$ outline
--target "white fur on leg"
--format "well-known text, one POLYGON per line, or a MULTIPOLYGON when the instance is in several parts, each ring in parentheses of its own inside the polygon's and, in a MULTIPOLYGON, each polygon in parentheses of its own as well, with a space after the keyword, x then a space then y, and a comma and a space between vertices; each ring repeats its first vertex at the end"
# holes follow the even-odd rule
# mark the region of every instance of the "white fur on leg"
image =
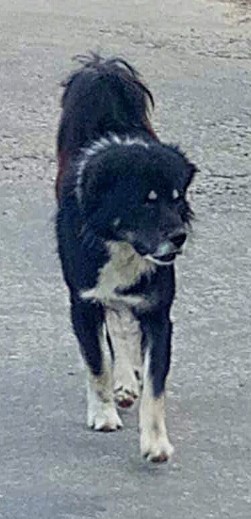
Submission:
POLYGON ((87 385, 87 421, 88 427, 92 428, 97 431, 112 432, 123 427, 122 422, 117 412, 116 408, 114 404, 113 395, 108 395, 107 401, 105 397, 105 392, 100 389, 101 384, 99 383, 102 381, 93 381, 94 377, 90 376, 87 385))
POLYGON ((107 343, 105 330, 103 328, 100 340, 102 351, 102 373, 98 377, 92 374, 88 367, 87 392, 87 422, 88 426, 98 431, 110 432, 122 428, 122 422, 117 412, 114 401, 113 390, 112 366, 110 349, 107 343))
POLYGON ((149 352, 147 352, 145 357, 144 370, 143 391, 140 409, 140 447, 142 456, 146 458, 147 460, 155 462, 164 462, 168 460, 172 454, 174 449, 169 441, 165 423, 165 398, 163 393, 159 398, 154 398, 153 394, 152 383, 149 373, 149 352))
POLYGON ((114 397, 116 402, 119 407, 124 408, 128 408, 132 406, 139 397, 139 385, 135 375, 133 371, 127 371, 129 372, 124 371, 123 376, 116 380, 114 386, 114 397))
POLYGON ((114 394, 115 400, 118 406, 123 408, 127 408, 131 407, 139 396, 140 392, 139 381, 136 376, 135 371, 140 371, 140 366, 141 362, 140 355, 140 333, 138 324, 130 312, 125 309, 119 313, 108 310, 107 317, 107 321, 108 329, 112 339, 112 343, 114 347, 115 358, 114 371, 114 394))

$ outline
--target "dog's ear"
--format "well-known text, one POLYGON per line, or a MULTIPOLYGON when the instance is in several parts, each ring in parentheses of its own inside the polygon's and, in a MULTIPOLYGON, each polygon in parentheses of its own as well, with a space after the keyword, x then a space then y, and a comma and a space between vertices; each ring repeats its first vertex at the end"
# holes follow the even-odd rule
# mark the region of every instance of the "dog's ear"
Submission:
POLYGON ((169 160, 170 168, 172 169, 175 176, 175 180, 177 185, 177 189, 182 192, 185 192, 192 181, 195 174, 198 170, 197 166, 187 158, 185 154, 181 150, 178 146, 168 146, 169 156, 169 160))
POLYGON ((82 178, 81 188, 82 196, 82 209, 88 217, 93 212, 99 209, 103 204, 104 199, 107 197, 107 193, 114 190, 119 173, 116 164, 109 167, 108 163, 97 156, 92 159, 86 166, 85 173, 82 178))
POLYGON ((197 166, 193 163, 189 161, 186 158, 185 164, 185 168, 183 172, 183 191, 186 191, 193 179, 195 175, 195 174, 198 170, 197 166))

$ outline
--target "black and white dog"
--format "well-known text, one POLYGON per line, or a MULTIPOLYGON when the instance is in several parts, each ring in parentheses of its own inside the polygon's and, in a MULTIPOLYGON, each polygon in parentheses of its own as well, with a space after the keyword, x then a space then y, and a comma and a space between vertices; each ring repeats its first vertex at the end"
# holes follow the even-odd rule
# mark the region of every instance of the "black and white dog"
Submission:
MULTIPOLYGON (((148 103, 153 104, 152 94, 141 81, 137 72, 122 59, 105 60, 96 55, 88 60, 66 81, 62 102, 62 114, 58 136, 58 170, 57 186, 58 210, 56 227, 59 253, 65 281, 70 292, 72 322, 88 372, 87 388, 88 426, 99 431, 113 431, 123 426, 115 404, 125 407, 133 402, 138 393, 123 387, 122 395, 114 395, 113 369, 117 362, 116 347, 110 332, 107 316, 110 308, 122 318, 124 309, 131 312, 141 331, 141 355, 143 367, 143 387, 140 405, 140 443, 142 455, 150 461, 165 462, 172 452, 165 425, 165 381, 170 367, 172 324, 170 320, 170 309, 175 295, 174 262, 176 255, 181 253, 192 213, 186 198, 186 191, 197 169, 177 147, 161 143, 151 127, 148 117, 148 103)), ((118 355, 119 369, 124 370, 123 362, 128 365, 127 352, 118 355)))

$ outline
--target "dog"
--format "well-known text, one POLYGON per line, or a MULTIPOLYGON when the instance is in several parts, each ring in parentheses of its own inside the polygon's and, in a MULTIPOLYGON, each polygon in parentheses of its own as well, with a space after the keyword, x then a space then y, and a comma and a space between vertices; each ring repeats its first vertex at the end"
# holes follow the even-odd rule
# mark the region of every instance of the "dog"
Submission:
MULTIPOLYGON (((114 395, 113 364, 123 371, 129 363, 129 344, 127 351, 126 335, 123 340, 123 350, 116 355, 116 346, 111 333, 108 316, 111 310, 118 321, 123 318, 123 312, 129 313, 137 324, 141 335, 140 355, 142 360, 142 392, 139 410, 140 451, 143 457, 152 462, 166 462, 174 450, 168 438, 165 421, 165 381, 170 368, 172 326, 170 311, 175 293, 175 279, 174 264, 176 256, 181 253, 191 224, 192 210, 186 198, 186 193, 197 168, 178 147, 161 142, 150 124, 149 109, 155 105, 152 94, 142 81, 137 71, 123 59, 106 59, 93 54, 90 58, 80 58, 80 68, 65 81, 62 99, 62 111, 57 138, 58 172, 56 184, 58 207, 56 221, 56 235, 64 280, 69 289, 72 325, 87 369, 87 425, 97 431, 115 431, 123 426, 117 407, 127 407, 133 403, 138 394, 125 386, 121 394, 114 395)), ((137 383, 137 373, 131 368, 131 378, 137 383)))

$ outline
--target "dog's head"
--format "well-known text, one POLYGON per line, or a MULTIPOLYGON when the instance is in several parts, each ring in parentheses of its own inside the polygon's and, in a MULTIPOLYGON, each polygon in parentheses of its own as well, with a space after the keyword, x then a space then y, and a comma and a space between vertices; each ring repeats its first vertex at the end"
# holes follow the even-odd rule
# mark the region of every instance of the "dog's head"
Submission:
POLYGON ((187 236, 187 231, 192 215, 192 211, 186 198, 187 189, 193 178, 196 168, 177 147, 169 146, 154 142, 136 140, 109 145, 92 157, 86 165, 82 176, 81 195, 83 213, 84 217, 96 234, 107 240, 128 242, 138 254, 159 265, 170 264, 181 251, 187 236))

